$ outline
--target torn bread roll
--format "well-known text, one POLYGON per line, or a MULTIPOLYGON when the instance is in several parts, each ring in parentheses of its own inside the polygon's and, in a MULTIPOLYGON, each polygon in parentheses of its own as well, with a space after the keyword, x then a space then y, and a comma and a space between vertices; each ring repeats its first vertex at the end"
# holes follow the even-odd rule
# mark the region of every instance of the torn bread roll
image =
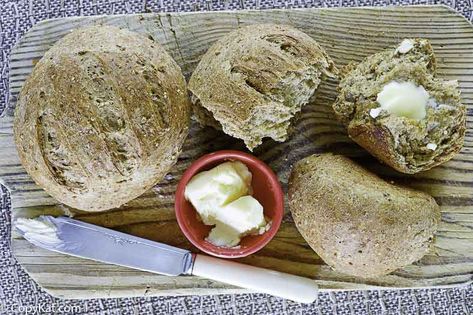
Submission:
POLYGON ((339 95, 333 106, 335 112, 340 121, 346 125, 350 137, 377 158, 400 172, 412 174, 430 169, 451 159, 462 148, 466 127, 466 107, 462 104, 457 81, 447 81, 436 77, 436 63, 433 51, 428 39, 405 39, 397 47, 380 52, 368 57, 359 64, 350 64, 344 69, 339 88, 339 95))
POLYGON ((252 150, 262 143, 262 139, 266 137, 279 141, 285 141, 288 136, 288 129, 293 118, 309 100, 324 75, 333 76, 335 69, 333 62, 315 40, 306 34, 290 26, 269 24, 260 24, 247 26, 229 33, 213 45, 205 54, 190 78, 189 87, 192 97, 194 116, 201 124, 221 129, 227 134, 243 140, 248 148, 252 150))

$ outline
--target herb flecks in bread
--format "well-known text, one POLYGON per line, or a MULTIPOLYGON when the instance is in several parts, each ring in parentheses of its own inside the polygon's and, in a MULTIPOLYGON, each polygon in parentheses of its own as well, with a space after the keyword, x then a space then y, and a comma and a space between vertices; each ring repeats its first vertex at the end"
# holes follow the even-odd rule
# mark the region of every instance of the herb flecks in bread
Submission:
POLYGON ((296 225, 301 234, 314 251, 329 265, 339 272, 360 277, 373 277, 386 274, 420 259, 428 250, 440 219, 440 210, 434 199, 426 193, 389 183, 363 168, 344 156, 328 154, 310 156, 296 163, 292 171, 289 182, 289 206, 296 225))
POLYGON ((247 147, 251 150, 262 143, 263 138, 268 137, 278 141, 286 141, 287 131, 293 117, 307 102, 318 86, 323 75, 332 76, 335 71, 333 63, 322 48, 310 37, 304 33, 289 26, 269 24, 260 24, 247 26, 229 33, 212 46, 203 57, 190 79, 189 86, 194 106, 194 116, 201 124, 223 129, 225 133, 237 138, 243 139, 247 147))
POLYGON ((158 43, 130 31, 108 26, 94 26, 73 31, 57 42, 37 64, 21 90, 15 114, 14 129, 15 140, 22 164, 37 184, 46 190, 52 197, 71 207, 88 211, 99 211, 117 207, 140 195, 162 179, 176 161, 187 133, 190 115, 190 103, 187 96, 185 80, 179 67, 158 43))
POLYGON ((333 107, 338 118, 346 125, 351 138, 379 159, 400 172, 415 173, 429 169, 449 160, 462 149, 466 125, 466 108, 461 102, 457 81, 447 81, 436 77, 436 63, 433 50, 427 39, 406 39, 396 48, 384 51, 368 57, 359 64, 349 64, 343 71, 344 75, 339 85, 339 95, 333 107), (388 85, 397 84, 410 84, 429 93, 425 108, 425 117, 411 116, 418 111, 410 109, 406 115, 390 111, 382 107, 379 101, 380 94, 388 85))

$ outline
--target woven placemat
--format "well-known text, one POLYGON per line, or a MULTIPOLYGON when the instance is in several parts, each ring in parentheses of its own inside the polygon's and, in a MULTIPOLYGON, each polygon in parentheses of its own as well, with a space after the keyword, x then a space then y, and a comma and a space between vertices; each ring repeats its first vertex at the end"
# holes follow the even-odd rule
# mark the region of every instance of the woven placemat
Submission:
MULTIPOLYGON (((0 314, 179 314, 473 314, 473 285, 448 289, 438 289, 340 292, 332 293, 321 293, 317 301, 310 305, 304 305, 262 294, 203 296, 73 300, 62 300, 52 297, 43 291, 25 272, 11 254, 9 241, 11 228, 10 215, 11 204, 9 194, 4 187, 0 185, 0 314)), ((0 113, 8 102, 8 64, 9 52, 17 40, 35 23, 43 19, 69 16, 155 12, 252 9, 267 8, 321 7, 398 5, 413 4, 445 4, 451 6, 472 21, 473 0, 447 0, 437 1, 411 0, 407 1, 373 0, 235 0, 228 1, 212 0, 160 0, 156 1, 138 0, 0 0, 0 113)))

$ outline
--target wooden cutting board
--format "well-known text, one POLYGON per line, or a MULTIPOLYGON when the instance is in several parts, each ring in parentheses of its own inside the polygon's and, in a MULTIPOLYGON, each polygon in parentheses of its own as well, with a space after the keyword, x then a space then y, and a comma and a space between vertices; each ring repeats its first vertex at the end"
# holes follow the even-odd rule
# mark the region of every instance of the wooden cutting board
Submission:
MULTIPOLYGON (((32 217, 43 214, 72 214, 78 219, 180 247, 194 249, 179 230, 173 210, 173 195, 180 176, 193 160, 208 152, 226 148, 243 150, 242 143, 212 129, 202 129, 194 124, 178 163, 160 183, 142 196, 119 209, 98 213, 86 213, 74 211, 56 202, 31 180, 20 164, 13 141, 12 126, 13 109, 19 90, 35 64, 52 44, 73 29, 92 24, 112 24, 151 36, 165 47, 180 65, 188 78, 204 52, 221 36, 242 25, 265 22, 291 24, 315 38, 327 51, 339 67, 353 60, 358 61, 368 55, 398 44, 404 37, 424 37, 431 40, 438 59, 440 77, 459 80, 463 98, 468 107, 468 129, 463 150, 451 161, 430 171, 413 176, 402 175, 380 164, 347 137, 343 127, 336 121, 330 105, 334 99, 337 81, 324 82, 306 107, 291 139, 285 143, 265 142, 254 154, 267 162, 278 175, 285 188, 292 165, 298 160, 312 153, 331 151, 348 155, 385 178, 408 185, 432 194, 441 206, 442 220, 433 248, 421 261, 386 276, 365 280, 334 272, 312 251, 298 232, 287 209, 283 224, 274 240, 260 252, 240 260, 245 263, 313 278, 324 289, 357 289, 377 287, 412 287, 445 286, 471 282, 473 270, 473 29, 467 20, 447 7, 439 6, 418 6, 413 7, 318 9, 161 14, 67 18, 40 22, 25 34, 13 51, 11 57, 10 87, 11 103, 0 123, 0 177, 11 193, 13 208, 13 219, 20 217, 32 217)), ((32 246, 12 232, 12 248, 15 256, 34 280, 54 296, 77 298, 158 295, 207 294, 247 292, 242 289, 195 277, 167 277, 62 255, 32 246)))

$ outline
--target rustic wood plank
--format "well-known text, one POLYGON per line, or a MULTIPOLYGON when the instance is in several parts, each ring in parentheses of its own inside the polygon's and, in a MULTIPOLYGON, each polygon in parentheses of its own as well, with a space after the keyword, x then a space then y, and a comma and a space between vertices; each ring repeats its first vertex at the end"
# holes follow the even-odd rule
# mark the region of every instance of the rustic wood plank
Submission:
MULTIPOLYGON (((473 271, 473 81, 473 27, 462 17, 445 6, 416 6, 410 7, 321 9, 310 9, 133 15, 65 18, 40 22, 24 35, 11 54, 10 90, 12 102, 0 122, 0 180, 12 192, 13 218, 32 217, 42 214, 70 214, 82 220, 173 245, 195 250, 181 233, 175 220, 173 201, 175 188, 183 171, 202 154, 224 148, 245 150, 241 142, 209 128, 203 129, 194 124, 178 162, 162 182, 140 197, 117 209, 101 213, 87 213, 73 210, 59 204, 34 183, 21 166, 14 146, 12 131, 12 115, 17 94, 36 63, 52 44, 73 29, 90 24, 112 24, 151 36, 165 47, 180 65, 188 78, 204 52, 221 36, 241 25, 265 22, 291 24, 312 36, 325 48, 339 66, 355 61, 397 43, 405 37, 425 37, 431 40, 439 62, 439 76, 459 80, 463 99, 468 108, 468 129, 463 150, 451 161, 430 171, 413 176, 402 175, 374 160, 365 151, 349 140, 343 127, 336 121, 330 105, 336 95, 337 81, 324 81, 308 106, 304 108, 302 116, 291 139, 285 143, 266 142, 253 153, 269 164, 279 176, 285 189, 292 164, 302 158, 315 152, 332 151, 346 154, 387 179, 402 183, 432 194, 441 206, 442 220, 431 252, 420 261, 386 276, 372 279, 359 279, 334 272, 309 248, 293 224, 288 212, 276 237, 261 252, 239 260, 254 265, 311 277, 324 289, 361 289, 377 287, 409 287, 448 286, 471 282, 473 271)), ((33 278, 53 295, 70 298, 112 297, 125 296, 233 293, 247 291, 197 277, 166 277, 49 252, 33 246, 12 232, 12 246, 15 256, 33 278)))

